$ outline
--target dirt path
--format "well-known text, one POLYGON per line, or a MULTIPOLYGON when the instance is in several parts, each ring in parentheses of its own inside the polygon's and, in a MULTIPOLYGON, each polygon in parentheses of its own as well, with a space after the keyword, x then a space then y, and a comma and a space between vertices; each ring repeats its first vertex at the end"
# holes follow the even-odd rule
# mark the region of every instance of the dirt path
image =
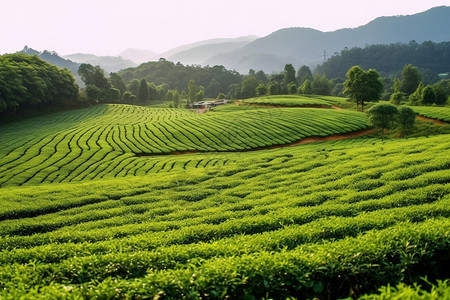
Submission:
MULTIPOLYGON (((306 144, 316 142, 332 141, 360 137, 373 133, 377 130, 373 128, 370 128, 342 134, 335 134, 327 136, 315 136, 307 137, 292 143, 288 144, 284 144, 265 146, 255 148, 236 151, 225 151, 228 152, 245 152, 262 150, 266 150, 284 148, 293 146, 306 144)), ((188 150, 190 151, 178 151, 163 153, 135 153, 135 156, 140 157, 149 156, 172 155, 194 154, 201 153, 208 153, 205 151, 188 150)))
POLYGON ((447 122, 431 118, 420 115, 416 115, 416 118, 422 120, 433 122, 435 124, 444 125, 448 124, 447 122))

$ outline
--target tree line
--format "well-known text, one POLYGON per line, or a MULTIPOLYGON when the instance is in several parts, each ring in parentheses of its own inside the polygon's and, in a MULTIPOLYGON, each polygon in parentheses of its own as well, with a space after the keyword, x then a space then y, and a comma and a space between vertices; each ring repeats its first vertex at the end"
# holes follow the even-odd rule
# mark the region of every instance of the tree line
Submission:
POLYGON ((80 100, 78 96, 79 89, 75 81, 73 74, 67 69, 61 69, 41 59, 35 55, 32 56, 24 54, 6 54, 0 56, 0 115, 3 120, 9 119, 13 116, 24 113, 55 108, 71 107, 80 105, 80 100))
POLYGON ((365 69, 375 69, 384 77, 398 77, 402 69, 406 65, 411 64, 419 68, 424 75, 424 84, 431 84, 439 80, 438 74, 450 72, 450 42, 444 42, 438 43, 427 41, 420 44, 414 41, 412 41, 406 44, 402 43, 368 45, 363 48, 357 47, 349 49, 343 49, 340 53, 336 53, 325 62, 316 68, 316 72, 327 75, 330 78, 344 77, 348 69, 355 65, 358 65, 365 69))
POLYGON ((242 75, 234 71, 227 70, 222 66, 186 66, 161 59, 158 61, 145 63, 135 68, 131 68, 107 75, 101 67, 82 63, 77 71, 86 87, 80 91, 73 76, 68 69, 61 69, 44 61, 35 55, 31 56, 23 54, 7 54, 0 57, 0 112, 3 116, 19 114, 24 111, 55 107, 76 106, 100 103, 122 103, 144 105, 160 100, 169 101, 171 107, 188 106, 194 102, 209 98, 242 99, 268 95, 295 94, 346 96, 364 110, 364 102, 381 99, 390 101, 395 104, 407 103, 413 105, 445 105, 450 95, 450 79, 440 79, 429 85, 428 75, 414 65, 408 64, 395 76, 381 77, 379 72, 373 69, 366 71, 360 66, 353 66, 348 69, 345 77, 327 78, 326 74, 319 73, 320 67, 313 72, 308 66, 302 66, 297 70, 290 64, 286 64, 282 72, 269 74, 262 71, 249 70, 248 74, 242 75), (367 93, 367 87, 363 87, 363 97, 358 96, 358 91, 350 91, 354 75, 358 78, 371 81, 377 86, 371 93, 367 93))

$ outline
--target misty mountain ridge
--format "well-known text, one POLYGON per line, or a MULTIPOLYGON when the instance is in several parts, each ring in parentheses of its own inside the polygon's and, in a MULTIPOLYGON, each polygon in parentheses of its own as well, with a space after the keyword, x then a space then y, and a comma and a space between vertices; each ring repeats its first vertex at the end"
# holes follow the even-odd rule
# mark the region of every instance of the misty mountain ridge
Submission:
POLYGON ((112 72, 116 72, 122 69, 137 66, 137 63, 130 60, 125 59, 120 56, 98 56, 91 54, 76 53, 78 54, 63 55, 63 58, 79 63, 88 63, 94 66, 98 65, 104 70, 106 75, 112 72))
POLYGON ((324 32, 309 28, 285 28, 274 32, 265 37, 258 39, 239 49, 226 53, 217 55, 205 61, 204 65, 220 65, 245 73, 250 69, 261 70, 267 72, 283 70, 285 63, 291 63, 297 68, 304 64, 313 68, 324 61, 324 50, 326 58, 346 48, 359 47, 374 44, 407 43, 413 40, 419 43, 426 41, 441 42, 450 41, 450 6, 440 6, 418 14, 404 16, 380 17, 365 25, 350 29, 341 29, 330 32, 324 32))
POLYGON ((139 64, 150 61, 155 59, 157 55, 157 53, 148 50, 144 50, 129 48, 120 53, 119 56, 125 59, 130 60, 137 64, 139 64))
POLYGON ((168 59, 173 56, 183 52, 191 50, 195 48, 200 51, 204 51, 202 47, 204 46, 209 47, 212 45, 216 45, 216 47, 221 45, 225 45, 231 43, 241 43, 244 45, 257 39, 257 36, 250 35, 248 36, 244 36, 236 38, 221 38, 209 39, 196 42, 184 45, 179 46, 171 49, 165 52, 158 54, 158 58, 164 58, 168 59))

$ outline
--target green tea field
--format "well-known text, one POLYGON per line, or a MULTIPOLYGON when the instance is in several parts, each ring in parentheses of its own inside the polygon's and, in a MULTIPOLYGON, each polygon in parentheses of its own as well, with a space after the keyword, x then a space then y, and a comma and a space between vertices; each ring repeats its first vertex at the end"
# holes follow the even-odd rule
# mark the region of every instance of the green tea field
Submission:
POLYGON ((363 137, 297 145, 290 145, 307 137, 318 137, 358 132, 369 129, 365 114, 359 112, 322 108, 278 108, 229 104, 200 115, 181 109, 156 108, 114 104, 64 112, 0 126, 0 299, 390 299, 408 290, 419 299, 449 299, 450 225, 450 134, 409 138, 383 139, 376 137, 363 137))
POLYGON ((0 145, 0 186, 79 181, 95 179, 139 175, 212 165, 223 165, 235 160, 234 156, 221 155, 217 152, 233 152, 247 150, 254 150, 270 146, 290 144, 305 137, 319 136, 358 131, 368 127, 364 115, 356 112, 318 109, 284 109, 252 108, 222 109, 206 114, 196 114, 186 110, 178 109, 148 108, 126 105, 102 105, 94 108, 58 114, 51 116, 3 126, 0 131, 0 140, 9 142, 0 145), (209 154, 189 158, 157 155, 158 154, 197 152, 209 154), (139 156, 152 155, 149 159, 139 156))

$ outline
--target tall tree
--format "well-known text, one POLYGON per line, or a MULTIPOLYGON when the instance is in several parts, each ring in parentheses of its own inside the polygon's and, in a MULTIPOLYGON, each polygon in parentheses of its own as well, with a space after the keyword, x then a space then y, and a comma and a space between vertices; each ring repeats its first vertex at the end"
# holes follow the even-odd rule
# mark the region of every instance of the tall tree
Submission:
POLYGON ((436 94, 434 90, 431 86, 428 85, 423 89, 421 103, 423 105, 430 105, 436 102, 436 94))
POLYGON ((312 85, 310 79, 306 79, 299 88, 299 90, 301 93, 302 94, 308 94, 308 95, 312 94, 312 85))
POLYGON ((137 96, 139 88, 140 82, 138 79, 133 79, 128 86, 128 90, 134 95, 137 96))
POLYGON ((188 96, 187 101, 188 99, 188 104, 194 103, 196 100, 196 96, 198 92, 198 89, 196 85, 195 80, 191 79, 189 82, 188 87, 188 96))
POLYGON ((145 78, 142 78, 140 82, 138 91, 137 96, 137 101, 141 103, 145 103, 149 98, 149 93, 148 84, 145 78))
POLYGON ((409 104, 412 105, 418 105, 422 102, 423 92, 424 87, 423 82, 420 82, 415 91, 410 95, 409 96, 409 104))
POLYGON ((297 86, 297 82, 295 74, 295 70, 292 64, 286 64, 284 70, 283 86, 287 87, 289 84, 293 83, 297 86))
POLYGON ((256 95, 259 96, 263 96, 267 94, 267 88, 265 84, 264 83, 260 83, 256 88, 256 95))
POLYGON ((113 87, 119 90, 120 91, 120 95, 124 95, 123 94, 126 90, 126 86, 121 76, 116 73, 112 72, 110 75, 109 80, 113 87))
POLYGON ((383 90, 383 84, 377 72, 371 69, 367 71, 363 70, 358 66, 354 66, 348 70, 346 75, 347 79, 344 83, 344 94, 348 96, 351 100, 357 104, 357 110, 359 105, 361 105, 361 111, 364 111, 364 102, 370 101, 375 102, 379 101, 381 94, 383 90))
POLYGON ((410 64, 404 66, 401 76, 399 86, 399 90, 404 93, 408 96, 412 94, 417 88, 422 79, 419 71, 418 68, 410 64))
POLYGON ((367 111, 368 119, 372 125, 381 129, 381 134, 383 134, 384 129, 392 129, 395 125, 397 121, 398 110, 395 105, 389 104, 381 103, 373 106, 367 111))
POLYGON ((406 135, 413 129, 416 117, 416 115, 414 111, 410 108, 405 106, 402 106, 398 108, 398 125, 399 135, 402 137, 406 135))
POLYGON ((299 85, 302 85, 307 79, 311 81, 312 81, 313 77, 312 78, 312 73, 309 67, 305 65, 304 65, 300 67, 297 73, 297 80, 299 85))
POLYGON ((81 64, 78 70, 78 74, 80 75, 83 82, 87 85, 94 85, 98 88, 100 89, 104 89, 109 88, 108 81, 105 76, 104 73, 103 68, 102 70, 100 66, 95 66, 95 67, 89 64, 85 63, 81 64))
POLYGON ((258 81, 255 76, 246 76, 246 78, 242 81, 241 86, 241 97, 245 99, 246 98, 252 98, 256 96, 256 89, 259 84, 258 81))
POLYGON ((319 74, 315 74, 313 82, 312 80, 312 93, 316 95, 330 95, 331 93, 332 87, 332 83, 327 79, 325 75, 321 76, 319 74))
POLYGON ((255 76, 257 80, 261 83, 262 83, 266 84, 268 81, 267 75, 263 72, 265 71, 260 70, 256 72, 255 76))

